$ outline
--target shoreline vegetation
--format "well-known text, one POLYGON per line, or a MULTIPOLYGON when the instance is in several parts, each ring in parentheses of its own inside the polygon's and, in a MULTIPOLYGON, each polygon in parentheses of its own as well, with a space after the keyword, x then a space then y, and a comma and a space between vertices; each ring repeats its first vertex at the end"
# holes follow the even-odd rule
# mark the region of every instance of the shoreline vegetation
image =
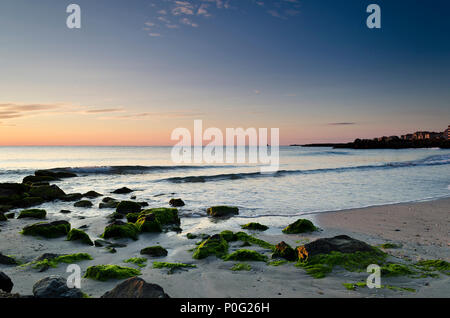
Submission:
POLYGON ((289 297, 366 297, 431 296, 448 297, 450 268, 447 237, 450 221, 448 212, 450 198, 429 202, 402 204, 309 215, 307 219, 295 217, 286 218, 286 224, 280 228, 258 222, 264 219, 242 222, 233 228, 226 226, 228 220, 239 220, 239 208, 232 206, 209 206, 205 219, 214 224, 224 224, 220 230, 183 231, 184 221, 178 213, 187 204, 180 198, 172 198, 165 207, 147 208, 148 202, 138 202, 133 189, 124 187, 107 194, 117 197, 113 199, 93 190, 86 193, 66 193, 52 182, 65 178, 79 178, 76 174, 64 170, 36 170, 35 175, 24 178, 22 183, 0 183, 0 297, 74 298, 99 297, 289 297), (67 212, 57 213, 53 207, 60 201, 73 203, 75 207, 86 209, 101 209, 106 213, 81 226, 73 219, 67 220, 67 212), (66 265, 78 264, 82 272, 81 289, 66 287, 66 265), (367 266, 377 264, 381 271, 382 287, 375 289, 367 288, 367 266), (45 207, 30 209, 45 204, 45 207))

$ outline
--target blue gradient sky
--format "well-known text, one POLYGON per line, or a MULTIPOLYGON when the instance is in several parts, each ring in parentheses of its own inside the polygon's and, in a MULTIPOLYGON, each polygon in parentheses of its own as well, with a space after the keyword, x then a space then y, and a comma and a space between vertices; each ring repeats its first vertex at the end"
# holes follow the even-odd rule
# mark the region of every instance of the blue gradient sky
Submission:
POLYGON ((0 144, 106 144, 161 145, 171 144, 170 133, 176 127, 192 128, 194 119, 203 119, 205 127, 280 127, 281 144, 349 141, 355 138, 406 133, 417 130, 444 130, 450 122, 450 24, 448 18, 450 2, 443 1, 280 0, 276 1, 230 0, 143 1, 103 0, 41 0, 37 1, 1 0, 0 8, 0 144), (366 8, 369 3, 379 3, 382 11, 382 30, 371 30, 366 27, 366 8), (70 31, 66 26, 66 7, 71 3, 80 4, 82 11, 82 29, 70 31))

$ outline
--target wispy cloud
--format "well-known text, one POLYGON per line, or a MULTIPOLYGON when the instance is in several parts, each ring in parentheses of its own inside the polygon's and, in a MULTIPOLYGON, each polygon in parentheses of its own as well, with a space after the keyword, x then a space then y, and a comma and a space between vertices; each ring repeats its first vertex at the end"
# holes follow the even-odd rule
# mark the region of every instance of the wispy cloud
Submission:
POLYGON ((161 112, 151 112, 131 113, 115 116, 106 116, 99 118, 106 120, 121 120, 125 119, 136 120, 142 120, 152 118, 189 118, 201 116, 205 116, 205 113, 196 111, 174 110, 175 111, 161 112))
POLYGON ((337 126, 341 126, 354 125, 358 124, 355 122, 336 122, 332 123, 328 123, 328 125, 337 126))

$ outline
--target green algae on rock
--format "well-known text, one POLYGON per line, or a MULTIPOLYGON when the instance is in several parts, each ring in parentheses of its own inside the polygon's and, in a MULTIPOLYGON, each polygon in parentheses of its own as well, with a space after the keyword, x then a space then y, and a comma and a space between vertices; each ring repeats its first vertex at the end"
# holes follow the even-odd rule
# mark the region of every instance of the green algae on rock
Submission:
POLYGON ((87 268, 85 275, 82 277, 102 281, 106 281, 110 279, 122 279, 131 277, 141 275, 141 273, 138 269, 127 267, 120 266, 116 265, 94 265, 96 266, 91 266, 87 268))
POLYGON ((244 263, 237 263, 233 265, 231 269, 233 271, 250 271, 251 269, 251 265, 244 263))
POLYGON ((166 249, 160 246, 152 246, 148 247, 141 249, 140 254, 143 255, 148 255, 154 257, 160 257, 167 256, 168 253, 166 249))
POLYGON ((289 225, 281 231, 286 234, 296 234, 308 232, 312 232, 318 230, 318 229, 310 220, 304 219, 298 219, 297 221, 289 225))
POLYGON ((222 257, 227 254, 228 248, 228 243, 221 234, 215 234, 202 242, 199 246, 195 248, 193 255, 193 259, 202 259, 207 257, 211 255, 214 255, 218 257, 222 257))
POLYGON ((142 268, 146 266, 147 259, 142 257, 134 257, 123 261, 126 263, 132 263, 142 268))
POLYGON ((40 209, 28 209, 26 210, 22 210, 19 214, 17 218, 17 219, 26 218, 44 219, 45 218, 47 213, 46 210, 40 209))
POLYGON ((261 223, 252 222, 241 226, 242 229, 258 231, 264 231, 268 229, 268 226, 260 224, 261 223))
POLYGON ((108 225, 106 227, 103 234, 102 233, 101 238, 132 238, 133 240, 137 240, 139 231, 137 227, 134 224, 130 223, 125 223, 121 221, 116 220, 108 225))
POLYGON ((298 259, 298 256, 296 252, 293 248, 283 241, 281 242, 275 246, 275 250, 273 254, 272 253, 272 258, 283 258, 290 261, 294 261, 298 259))
POLYGON ((83 200, 76 202, 74 205, 74 207, 89 208, 93 206, 92 202, 87 200, 83 200))
POLYGON ((21 233, 24 235, 41 236, 47 238, 56 238, 60 237, 65 236, 69 233, 71 227, 69 222, 65 221, 55 221, 50 223, 42 222, 37 223, 30 225, 24 227, 21 233))
POLYGON ((386 277, 399 276, 411 275, 416 273, 408 266, 403 264, 389 263, 382 266, 381 267, 381 275, 386 277))
POLYGON ((145 215, 141 215, 135 223, 136 227, 137 228, 139 232, 162 232, 161 224, 160 223, 154 214, 149 214, 145 215))
POLYGON ((29 191, 29 196, 32 197, 39 197, 45 200, 49 200, 49 201, 63 198, 66 195, 65 192, 55 185, 42 185, 40 186, 32 186, 29 191))
POLYGON ((67 236, 67 240, 70 241, 80 241, 85 244, 93 246, 94 244, 88 235, 88 234, 81 230, 77 229, 71 229, 68 234, 67 236))
POLYGON ((439 271, 447 275, 450 275, 450 263, 444 260, 436 259, 434 260, 422 260, 416 263, 415 266, 421 269, 421 270, 429 272, 430 271, 439 271))
POLYGON ((239 214, 239 210, 237 207, 227 206, 214 206, 207 209, 207 214, 213 217, 223 217, 228 216, 235 215, 239 214))
POLYGON ((153 268, 158 269, 167 268, 169 269, 168 273, 170 274, 177 270, 189 269, 190 268, 196 268, 197 266, 193 264, 178 263, 160 262, 153 262, 153 268))
POLYGON ((400 248, 400 245, 399 245, 392 243, 386 243, 378 245, 378 247, 385 249, 393 249, 400 248))
POLYGON ((58 264, 63 263, 70 264, 75 263, 86 260, 91 260, 93 259, 89 254, 85 253, 77 253, 75 254, 60 255, 56 255, 53 257, 49 257, 21 265, 21 266, 25 267, 30 265, 34 268, 39 269, 45 269, 49 267, 56 268, 58 264))
POLYGON ((232 260, 237 261, 261 261, 265 262, 268 258, 264 255, 252 250, 244 249, 240 249, 230 254, 225 256, 224 259, 226 261, 232 260))
POLYGON ((155 215, 158 221, 162 226, 167 225, 180 225, 180 219, 178 214, 178 210, 175 208, 153 208, 151 209, 147 209, 141 212, 142 215, 146 215, 151 214, 155 215))

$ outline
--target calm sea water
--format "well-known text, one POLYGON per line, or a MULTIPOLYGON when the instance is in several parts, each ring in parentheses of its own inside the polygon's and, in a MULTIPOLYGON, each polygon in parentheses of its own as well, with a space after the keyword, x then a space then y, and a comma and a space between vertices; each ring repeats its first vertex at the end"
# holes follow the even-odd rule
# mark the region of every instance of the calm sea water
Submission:
MULTIPOLYGON (((280 171, 273 175, 260 175, 258 166, 249 164, 180 166, 172 163, 170 155, 171 147, 0 147, 0 182, 21 182, 22 178, 38 169, 47 168, 67 167, 79 174, 79 178, 66 179, 57 183, 66 193, 81 192, 92 190, 122 199, 131 197, 108 194, 113 190, 125 186, 138 190, 134 193, 139 201, 147 201, 151 207, 168 206, 168 200, 173 197, 182 198, 187 204, 180 210, 183 216, 205 216, 205 208, 214 205, 238 205, 241 217, 276 216, 291 216, 314 212, 346 209, 391 203, 426 200, 450 195, 450 150, 431 149, 381 150, 360 150, 321 148, 280 147, 280 171)), ((104 214, 102 210, 95 208, 82 211, 89 215, 104 214)))

